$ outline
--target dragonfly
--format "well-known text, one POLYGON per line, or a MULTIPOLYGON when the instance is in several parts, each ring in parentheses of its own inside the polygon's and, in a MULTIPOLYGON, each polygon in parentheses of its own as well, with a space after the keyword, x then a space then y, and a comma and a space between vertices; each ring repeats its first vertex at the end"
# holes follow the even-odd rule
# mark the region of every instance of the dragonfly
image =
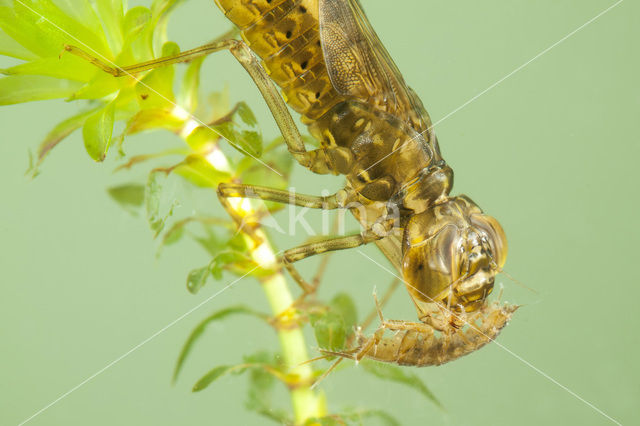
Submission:
POLYGON ((307 295, 317 290, 297 272, 294 263, 318 254, 374 243, 396 268, 416 308, 418 321, 385 320, 376 301, 381 324, 372 336, 358 335, 357 345, 348 350, 324 353, 346 359, 372 358, 379 361, 416 366, 439 365, 474 351, 494 340, 511 318, 518 306, 487 302, 497 275, 505 264, 508 248, 505 233, 498 221, 485 213, 466 195, 451 195, 454 172, 443 159, 431 120, 420 99, 407 84, 368 20, 358 0, 216 0, 217 5, 240 32, 241 40, 233 38, 219 40, 179 54, 125 67, 112 67, 70 45, 67 50, 88 60, 115 76, 128 75, 222 51, 229 51, 247 71, 270 109, 290 153, 300 165, 317 174, 344 175, 345 187, 328 196, 302 194, 268 187, 235 183, 220 183, 217 192, 221 203, 236 223, 259 242, 259 238, 232 207, 231 198, 251 198, 317 209, 349 209, 364 228, 358 234, 325 238, 284 251, 279 259, 307 295), (319 141, 319 148, 307 149, 288 107, 299 113, 310 134, 319 141))

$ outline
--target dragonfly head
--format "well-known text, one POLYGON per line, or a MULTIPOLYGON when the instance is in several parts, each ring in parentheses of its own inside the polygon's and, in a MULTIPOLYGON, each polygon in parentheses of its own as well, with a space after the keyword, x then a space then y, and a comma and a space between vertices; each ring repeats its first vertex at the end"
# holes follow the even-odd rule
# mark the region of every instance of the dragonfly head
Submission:
POLYGON ((419 310, 426 312, 425 306, 431 306, 437 302, 443 304, 456 311, 474 311, 481 307, 493 288, 495 276, 504 265, 507 253, 507 240, 502 228, 494 217, 483 214, 479 207, 465 196, 449 198, 425 211, 411 217, 405 228, 403 243, 403 275, 409 291, 419 310))

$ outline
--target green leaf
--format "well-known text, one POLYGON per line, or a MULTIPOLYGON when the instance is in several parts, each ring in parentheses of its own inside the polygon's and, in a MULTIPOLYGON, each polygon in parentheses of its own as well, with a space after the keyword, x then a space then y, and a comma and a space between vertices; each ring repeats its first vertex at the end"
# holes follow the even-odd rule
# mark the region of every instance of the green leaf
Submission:
MULTIPOLYGON (((175 106, 175 96, 173 91, 174 73, 174 66, 163 66, 150 72, 141 80, 136 84, 135 88, 140 108, 145 109, 163 109, 171 111, 175 106)), ((176 43, 168 42, 163 47, 162 56, 171 56, 180 52, 179 48, 176 43)))
POLYGON ((359 363, 364 369, 367 372, 381 379, 398 383, 412 388, 420 392, 428 399, 442 409, 442 405, 435 396, 422 381, 417 375, 407 372, 407 370, 397 366, 370 360, 363 360, 359 363))
POLYGON ((184 228, 182 227, 176 228, 172 227, 164 236, 162 242, 162 246, 166 246, 174 244, 180 240, 184 234, 184 228))
POLYGON ((83 82, 89 81, 96 73, 98 69, 86 61, 76 56, 67 54, 63 55, 59 58, 41 58, 6 69, 1 70, 5 75, 40 75, 83 82))
POLYGON ((175 8, 178 4, 183 2, 185 0, 154 0, 151 7, 152 12, 154 17, 153 26, 149 28, 147 37, 152 41, 155 48, 160 45, 164 44, 167 40, 167 28, 169 15, 175 8))
POLYGON ((357 312, 356 307, 351 297, 346 293, 337 293, 329 303, 330 309, 342 317, 347 334, 351 334, 357 323, 357 312))
POLYGON ((184 75, 183 80, 178 97, 178 104, 182 106, 187 111, 191 113, 195 112, 198 104, 198 93, 200 82, 200 70, 205 57, 201 57, 193 60, 189 65, 184 75))
POLYGON ((159 248, 158 254, 159 256, 162 246, 170 245, 180 240, 185 233, 185 226, 193 222, 201 224, 209 234, 208 237, 212 240, 207 242, 203 241, 198 241, 202 244, 207 245, 207 250, 213 257, 220 250, 222 246, 218 238, 209 231, 208 227, 212 225, 224 227, 230 229, 235 230, 235 224, 230 220, 206 216, 191 216, 177 222, 164 234, 162 244, 159 248))
POLYGON ((54 127, 45 138, 38 148, 37 160, 33 166, 27 173, 37 173, 37 168, 41 165, 45 158, 59 143, 76 130, 81 127, 82 127, 86 119, 100 108, 94 108, 80 113, 69 118, 63 121, 54 127))
POLYGON ((0 79, 0 105, 7 105, 40 100, 44 100, 68 97, 74 93, 81 85, 80 83, 46 76, 28 75, 12 75, 0 79))
POLYGON ((83 135, 85 147, 89 155, 96 161, 102 162, 105 158, 111 142, 113 130, 115 109, 115 105, 112 101, 102 109, 87 118, 83 127, 83 135))
POLYGON ((192 183, 200 187, 216 188, 221 182, 230 180, 231 176, 229 173, 217 170, 203 156, 193 154, 195 155, 190 155, 181 163, 174 168, 175 173, 183 177, 192 183))
POLYGON ((124 63, 133 63, 153 58, 153 52, 152 47, 149 42, 144 36, 146 28, 151 25, 152 15, 151 11, 147 7, 138 6, 128 10, 124 18, 122 25, 124 37, 122 52, 118 59, 124 63))
POLYGON ((246 264, 254 265, 251 258, 244 252, 229 250, 220 253, 216 255, 210 264, 211 273, 216 280, 222 279, 223 270, 227 267, 235 264, 240 265, 240 270, 243 271, 247 269, 246 264))
POLYGON ((111 187, 108 190, 109 195, 120 205, 127 210, 131 211, 142 206, 144 202, 145 187, 143 185, 132 183, 111 187))
POLYGON ((343 349, 346 341, 346 331, 345 324, 341 315, 330 310, 322 314, 318 315, 316 314, 311 316, 311 324, 313 328, 317 342, 320 348, 327 349, 334 351, 343 349))
POLYGON ((203 320, 194 328, 183 346, 175 366, 172 381, 175 382, 189 354, 206 329, 211 323, 222 320, 230 316, 240 314, 249 315, 264 319, 266 316, 256 311, 244 306, 234 306, 216 312, 210 315, 203 320))
MULTIPOLYGON (((95 33, 73 17, 68 15, 50 0, 23 0, 14 3, 13 16, 14 21, 5 27, 5 23, 0 24, 5 31, 25 47, 43 57, 57 57, 62 51, 65 44, 73 44, 95 54, 103 54, 108 53, 107 41, 100 35, 95 33)), ((0 11, 0 16, 4 15, 0 11)))
POLYGON ((189 292, 193 294, 197 293, 205 284, 211 272, 210 266, 209 265, 202 267, 191 270, 188 274, 187 281, 186 285, 189 292))
POLYGON ((168 218, 173 214, 173 210, 178 203, 175 199, 170 199, 165 195, 164 186, 164 182, 168 176, 166 170, 153 170, 149 175, 145 189, 145 203, 147 219, 155 237, 161 232, 168 218))
POLYGON ((218 366, 211 370, 196 382, 192 389, 192 392, 198 392, 206 388, 213 382, 229 372, 234 369, 234 366, 218 366))
POLYGON ((33 4, 29 5, 23 3, 13 2, 14 7, 0 6, 0 28, 8 35, 24 47, 38 56, 43 57, 51 57, 55 56, 61 52, 66 41, 58 29, 52 26, 50 21, 43 19, 33 4))
POLYGON ((221 122, 212 126, 211 127, 227 140, 231 145, 245 155, 256 157, 262 156, 262 136, 253 113, 246 103, 240 101, 236 106, 232 112, 232 114, 221 122))
MULTIPOLYGON (((205 236, 201 237, 197 236, 193 238, 202 246, 202 248, 209 253, 212 258, 219 254, 223 250, 229 246, 228 241, 222 237, 217 235, 213 230, 209 228, 204 228, 205 236)), ((235 223, 232 229, 235 232, 235 223)))
MULTIPOLYGON (((24 60, 26 61, 33 60, 37 58, 37 56, 21 45, 11 37, 0 29, 0 55, 2 55, 24 60)), ((2 14, 4 9, 0 7, 0 14, 2 14)))
MULTIPOLYGON (((64 13, 72 17, 77 21, 85 25, 93 32, 102 36, 104 32, 101 22, 91 4, 96 4, 96 0, 54 0, 54 3, 56 3, 64 13)), ((117 0, 121 3, 124 0, 117 0)))
POLYGON ((95 4, 98 12, 103 23, 106 36, 112 51, 113 52, 119 52, 122 48, 124 37, 122 27, 124 19, 123 2, 122 0, 97 0, 95 4))
POLYGON ((117 78, 105 72, 99 71, 94 76, 88 83, 81 87, 71 95, 69 100, 90 99, 99 99, 107 96, 123 88, 127 83, 127 77, 117 78))
POLYGON ((207 279, 211 275, 217 280, 221 280, 224 269, 234 266, 241 271, 243 271, 255 265, 249 256, 243 252, 231 250, 226 250, 216 254, 207 266, 194 269, 188 274, 187 283, 187 287, 188 291, 194 294, 198 292, 206 283, 207 279))

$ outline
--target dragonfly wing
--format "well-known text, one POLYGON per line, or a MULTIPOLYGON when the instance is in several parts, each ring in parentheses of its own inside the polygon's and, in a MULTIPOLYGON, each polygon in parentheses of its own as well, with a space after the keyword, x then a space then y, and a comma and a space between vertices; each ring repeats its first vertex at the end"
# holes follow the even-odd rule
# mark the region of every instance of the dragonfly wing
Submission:
POLYGON ((357 0, 319 0, 320 37, 327 70, 332 84, 339 93, 345 96, 352 96, 400 118, 414 127, 415 131, 422 132, 430 128, 430 120, 420 101, 411 89, 407 87, 401 74, 370 24, 357 0))

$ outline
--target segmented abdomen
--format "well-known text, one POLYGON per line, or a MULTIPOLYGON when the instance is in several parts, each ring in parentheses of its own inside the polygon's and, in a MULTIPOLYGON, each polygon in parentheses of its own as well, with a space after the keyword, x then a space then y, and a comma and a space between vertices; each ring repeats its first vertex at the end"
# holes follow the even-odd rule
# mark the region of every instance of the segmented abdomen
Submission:
POLYGON ((295 110, 307 118, 307 123, 317 119, 332 107, 345 99, 334 90, 326 70, 319 35, 318 7, 317 0, 216 0, 226 17, 239 27, 243 38, 249 46, 263 61, 263 65, 275 83, 281 87, 286 101, 295 110))
MULTIPOLYGON (((518 306, 493 304, 485 307, 479 314, 481 320, 454 331, 448 337, 443 334, 437 335, 432 331, 428 332, 411 329, 398 331, 391 337, 383 337, 372 346, 370 350, 359 356, 375 360, 402 365, 421 367, 439 365, 452 361, 479 349, 496 338, 508 322, 518 306)), ((361 351, 358 349, 366 346, 376 336, 361 338, 358 348, 345 352, 322 351, 328 354, 351 359, 355 359, 361 351)), ((392 325, 385 328, 394 332, 392 325)), ((419 324, 420 328, 424 328, 424 324, 419 324)))

